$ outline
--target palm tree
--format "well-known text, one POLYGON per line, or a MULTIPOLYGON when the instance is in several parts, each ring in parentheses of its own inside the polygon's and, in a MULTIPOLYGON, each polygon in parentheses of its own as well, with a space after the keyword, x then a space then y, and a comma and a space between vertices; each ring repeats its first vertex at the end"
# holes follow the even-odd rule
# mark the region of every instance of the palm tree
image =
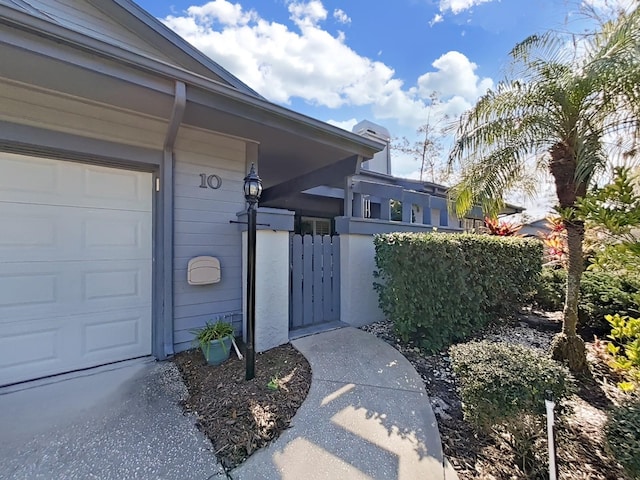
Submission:
POLYGON ((449 164, 459 163, 462 171, 461 180, 450 192, 457 215, 461 217, 477 204, 481 204, 487 213, 496 214, 504 203, 503 194, 517 185, 524 176, 533 158, 537 167, 547 169, 554 179, 560 213, 568 236, 568 269, 562 333, 554 339, 552 356, 557 359, 566 360, 573 371, 584 371, 587 366, 584 343, 577 334, 577 310, 580 281, 583 269, 582 245, 584 236, 584 223, 575 212, 576 200, 585 195, 594 175, 607 166, 608 141, 621 136, 629 142, 619 146, 629 149, 640 137, 640 10, 636 9, 604 24, 598 32, 571 42, 572 38, 553 33, 530 37, 511 50, 513 79, 507 79, 485 94, 472 109, 461 117, 454 145, 449 157, 449 164))

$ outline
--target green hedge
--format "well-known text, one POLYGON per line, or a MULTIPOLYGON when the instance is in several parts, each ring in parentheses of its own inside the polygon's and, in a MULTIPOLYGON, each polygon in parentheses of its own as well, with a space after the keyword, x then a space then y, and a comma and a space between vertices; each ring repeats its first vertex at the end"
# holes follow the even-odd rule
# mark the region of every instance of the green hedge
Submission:
POLYGON ((378 281, 374 284, 379 296, 379 305, 388 318, 393 320, 397 334, 405 341, 412 339, 428 350, 438 350, 483 328, 491 321, 518 310, 535 289, 541 267, 542 245, 538 241, 519 238, 464 234, 425 234, 393 233, 374 237, 378 281))
MULTIPOLYGON (((585 271, 582 276, 579 303, 578 307, 581 326, 586 326, 607 332, 610 328, 604 317, 608 314, 615 314, 635 316, 640 315, 640 275, 617 272, 585 271)), ((566 281, 566 270, 559 269, 544 268, 540 277, 540 283, 534 298, 537 305, 546 310, 563 310, 566 281)))

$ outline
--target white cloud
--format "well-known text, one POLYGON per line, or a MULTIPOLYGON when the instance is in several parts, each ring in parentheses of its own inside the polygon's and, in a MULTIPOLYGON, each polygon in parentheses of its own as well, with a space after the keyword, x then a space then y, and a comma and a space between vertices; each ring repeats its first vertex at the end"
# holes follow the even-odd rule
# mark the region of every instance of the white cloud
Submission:
POLYGON ((443 15, 439 14, 435 14, 432 20, 428 22, 430 27, 433 27, 434 25, 443 21, 443 15))
POLYGON ((351 18, 341 9, 335 9, 333 13, 333 17, 339 22, 343 24, 346 24, 351 23, 351 18))
POLYGON ((475 6, 493 1, 494 0, 440 0, 439 4, 439 8, 441 12, 445 12, 449 10, 454 14, 458 14, 475 6))
POLYGON ((232 4, 225 0, 215 0, 201 6, 192 6, 187 9, 189 16, 200 18, 202 26, 211 28, 214 22, 218 22, 224 25, 244 25, 256 17, 255 11, 243 12, 241 5, 237 4, 232 4))
POLYGON ((288 9, 295 24, 301 28, 306 27, 311 27, 316 25, 321 21, 327 19, 327 12, 320 0, 312 0, 308 2, 293 2, 289 4, 288 9))
POLYGON ((493 81, 489 78, 480 79, 475 73, 477 65, 469 60, 464 54, 456 51, 448 51, 431 64, 438 70, 434 72, 428 72, 418 77, 418 93, 425 98, 432 92, 437 92, 440 97, 452 97, 459 96, 470 102, 475 100, 493 86, 493 81))
MULTIPOLYGON (((320 0, 296 1, 287 5, 294 26, 262 19, 256 11, 243 9, 241 5, 224 0, 215 0, 198 7, 191 7, 181 14, 167 16, 163 22, 214 60, 271 101, 286 104, 293 98, 299 98, 313 105, 334 108, 359 106, 371 108, 374 119, 394 121, 398 126, 413 130, 424 123, 428 115, 431 93, 437 90, 441 101, 433 109, 436 115, 456 116, 471 107, 476 98, 493 82, 487 78, 480 79, 475 73, 477 66, 460 52, 447 52, 432 64, 433 69, 413 81, 405 82, 396 77, 394 69, 382 62, 361 55, 348 46, 343 33, 333 35, 323 28, 322 24, 327 18, 327 12, 320 0)), ((342 127, 344 123, 334 122, 342 127)))
POLYGON ((351 132, 353 128, 358 122, 358 120, 354 118, 351 118, 351 119, 343 121, 332 120, 332 119, 327 120, 327 123, 351 132))

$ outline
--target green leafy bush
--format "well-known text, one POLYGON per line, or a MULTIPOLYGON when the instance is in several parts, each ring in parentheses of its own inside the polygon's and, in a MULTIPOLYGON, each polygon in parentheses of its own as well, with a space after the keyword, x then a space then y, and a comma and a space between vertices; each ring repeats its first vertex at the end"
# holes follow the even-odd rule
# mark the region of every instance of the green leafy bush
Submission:
POLYGON ((605 428, 606 441, 609 450, 617 460, 625 469, 632 478, 640 479, 640 399, 637 399, 627 404, 617 408, 612 411, 610 418, 605 428))
POLYGON ((612 366, 617 369, 623 371, 632 382, 622 382, 619 386, 624 390, 630 390, 634 389, 634 381, 640 381, 640 318, 634 318, 626 316, 622 316, 617 315, 607 315, 605 318, 611 327, 611 333, 607 336, 613 341, 607 345, 607 351, 613 358, 612 366))
MULTIPOLYGON (((609 330, 609 326, 605 320, 605 315, 612 313, 618 313, 622 315, 635 315, 639 313, 640 305, 640 277, 636 274, 617 272, 585 271, 581 280, 580 296, 578 308, 581 326, 588 326, 604 332, 609 330)), ((537 305, 546 310, 559 310, 563 308, 566 284, 566 271, 562 269, 543 268, 536 294, 533 299, 537 305)))
POLYGON ((530 475, 539 472, 541 465, 545 465, 544 429, 545 421, 545 391, 551 391, 559 404, 573 389, 573 380, 567 368, 536 350, 520 345, 482 341, 457 345, 450 348, 454 371, 459 381, 464 417, 478 430, 487 434, 493 434, 498 441, 506 441, 514 454, 518 465, 523 472, 530 475))
POLYGON ((558 402, 567 397, 573 388, 573 380, 567 368, 544 354, 531 348, 515 344, 480 342, 475 341, 452 346, 450 352, 454 371, 459 381, 465 419, 480 430, 487 432, 495 425, 499 425, 520 414, 545 415, 545 391, 550 390, 558 402))
POLYGON ((553 311, 562 310, 564 302, 566 283, 566 270, 543 267, 539 279, 539 283, 534 298, 536 305, 546 311, 553 311))
POLYGON ((581 285, 581 290, 579 307, 580 321, 587 325, 600 328, 604 327, 608 330, 608 325, 605 319, 606 314, 617 313, 621 315, 640 315, 640 278, 634 274, 622 274, 618 272, 592 272, 588 271, 583 274, 581 285))
POLYGON ((464 339, 501 316, 517 311, 535 289, 541 267, 542 245, 538 241, 519 238, 464 234, 423 234, 396 233, 375 236, 376 263, 378 270, 375 274, 378 279, 374 284, 379 296, 379 305, 388 318, 393 320, 397 334, 405 341, 412 339, 428 350, 438 350, 458 340, 464 339))

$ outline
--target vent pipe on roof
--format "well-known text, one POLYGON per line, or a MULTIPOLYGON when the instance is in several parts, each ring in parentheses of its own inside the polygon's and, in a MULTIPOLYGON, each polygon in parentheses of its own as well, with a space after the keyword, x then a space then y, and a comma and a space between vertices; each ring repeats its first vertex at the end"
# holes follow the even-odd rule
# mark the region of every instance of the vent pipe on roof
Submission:
POLYGON ((363 120, 357 124, 352 128, 352 132, 367 138, 373 139, 386 144, 386 147, 381 151, 375 154, 371 160, 363 162, 362 169, 376 172, 391 175, 390 141, 391 139, 389 131, 384 127, 367 120, 363 120))

